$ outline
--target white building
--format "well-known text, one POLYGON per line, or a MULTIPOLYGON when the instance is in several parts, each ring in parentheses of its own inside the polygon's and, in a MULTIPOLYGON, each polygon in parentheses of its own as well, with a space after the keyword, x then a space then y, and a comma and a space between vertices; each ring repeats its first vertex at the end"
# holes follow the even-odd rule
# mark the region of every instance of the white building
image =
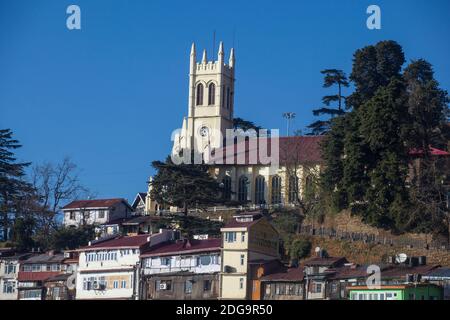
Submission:
MULTIPOLYGON (((199 163, 203 161, 211 166, 210 173, 224 186, 224 199, 252 207, 256 205, 283 206, 296 204, 304 194, 309 182, 313 181, 312 177, 317 177, 323 164, 320 147, 323 136, 308 136, 280 137, 275 140, 276 134, 272 129, 270 139, 257 139, 256 132, 231 131, 234 127, 235 70, 236 66, 235 52, 232 48, 227 64, 225 61, 224 46, 220 43, 217 59, 209 60, 205 50, 201 61, 197 61, 197 53, 194 43, 191 49, 190 58, 188 111, 182 122, 182 127, 173 136, 172 158, 179 162, 192 163, 199 163), (231 143, 231 148, 226 147, 231 143)), ((146 212, 155 212, 160 206, 147 195, 146 212)))
POLYGON ((219 294, 219 274, 221 267, 221 239, 216 239, 215 238, 202 240, 194 239, 189 240, 185 239, 152 248, 142 254, 143 292, 143 299, 167 299, 174 300, 197 299, 217 299, 219 294))
POLYGON ((126 200, 121 198, 117 198, 115 199, 78 200, 73 201, 62 208, 64 214, 64 218, 63 222, 66 227, 78 227, 84 225, 96 225, 105 224, 111 221, 123 218, 126 218, 131 216, 133 210, 126 200))
POLYGON ((76 289, 76 299, 138 299, 139 287, 140 254, 144 250, 164 242, 174 240, 175 234, 173 230, 160 230, 160 233, 149 235, 141 235, 126 237, 121 236, 114 238, 92 241, 88 246, 78 249, 79 255, 79 263, 77 272, 76 289))
POLYGON ((0 300, 18 300, 18 276, 21 262, 31 255, 29 254, 15 254, 13 251, 11 255, 0 256, 0 300))

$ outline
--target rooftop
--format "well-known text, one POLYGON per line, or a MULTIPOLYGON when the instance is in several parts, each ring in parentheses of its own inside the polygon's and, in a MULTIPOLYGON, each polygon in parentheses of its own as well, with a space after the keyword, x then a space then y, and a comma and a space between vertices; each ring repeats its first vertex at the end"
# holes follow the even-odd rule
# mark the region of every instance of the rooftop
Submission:
POLYGON ((193 239, 181 241, 160 244, 144 252, 141 256, 144 257, 161 256, 178 254, 199 253, 203 252, 220 251, 221 247, 221 239, 215 238, 200 240, 193 239))
POLYGON ((102 249, 117 248, 139 248, 149 242, 151 235, 145 234, 146 235, 126 236, 118 236, 114 238, 110 239, 103 240, 101 239, 95 243, 91 241, 91 244, 87 246, 82 247, 77 251, 82 251, 102 249))
POLYGON ((122 198, 113 198, 111 199, 105 199, 83 200, 77 200, 73 201, 62 208, 62 210, 77 209, 98 208, 109 208, 119 203, 123 203, 127 205, 129 207, 128 201, 122 198))
POLYGON ((33 255, 31 256, 27 259, 22 262, 22 264, 35 264, 39 263, 42 264, 61 263, 65 260, 64 255, 65 254, 59 253, 54 254, 52 253, 43 253, 45 254, 33 255))
MULTIPOLYGON (((282 164, 296 163, 311 164, 321 163, 322 159, 320 143, 324 140, 324 136, 293 136, 291 137, 279 137, 279 162, 282 164)), ((257 164, 262 162, 259 156, 259 147, 263 146, 268 149, 266 154, 271 154, 272 138, 261 138, 257 139, 252 137, 248 140, 230 146, 226 146, 214 153, 212 160, 217 163, 232 164, 240 164, 244 165, 251 164, 257 164), (255 159, 251 159, 254 155, 255 159)))
POLYGON ((321 266, 334 267, 343 265, 348 262, 346 258, 344 257, 317 257, 304 261, 303 265, 307 266, 321 266))

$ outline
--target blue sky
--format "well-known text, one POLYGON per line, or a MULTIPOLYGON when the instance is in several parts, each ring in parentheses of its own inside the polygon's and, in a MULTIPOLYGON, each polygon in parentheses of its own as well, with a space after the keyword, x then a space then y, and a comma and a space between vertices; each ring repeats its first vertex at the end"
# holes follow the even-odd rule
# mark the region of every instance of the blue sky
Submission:
POLYGON ((227 54, 234 40, 236 63, 235 115, 250 120, 266 128, 286 128, 281 114, 286 111, 297 112, 297 117, 291 127, 302 129, 313 120, 311 109, 320 106, 321 97, 330 92, 323 89, 320 71, 325 68, 340 68, 350 73, 352 55, 355 49, 387 39, 396 40, 402 45, 408 59, 426 58, 434 65, 437 78, 445 89, 450 89, 450 18, 450 0, 405 0, 385 1, 346 0, 286 1, 198 1, 29 0, 0 0, 0 128, 11 128, 24 147, 18 152, 20 159, 37 163, 45 161, 59 161, 65 156, 70 156, 80 168, 82 182, 101 197, 124 197, 132 200, 136 192, 146 190, 146 181, 152 172, 150 165, 152 160, 165 158, 171 148, 170 133, 181 125, 182 118, 187 112, 189 53, 191 43, 195 40, 199 56, 202 48, 208 49, 210 58, 215 29, 217 40, 223 40, 227 54), (366 26, 366 8, 371 4, 380 5, 382 13, 382 30, 369 30, 366 26), (72 3, 81 7, 81 30, 66 29, 66 9, 72 3))

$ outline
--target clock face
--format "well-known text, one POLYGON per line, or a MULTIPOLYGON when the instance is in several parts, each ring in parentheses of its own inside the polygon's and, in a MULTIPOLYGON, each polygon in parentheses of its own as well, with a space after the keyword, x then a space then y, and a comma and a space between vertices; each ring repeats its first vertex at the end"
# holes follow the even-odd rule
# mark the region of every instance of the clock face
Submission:
POLYGON ((207 136, 209 131, 207 127, 206 126, 202 126, 204 127, 201 127, 199 133, 200 131, 200 135, 203 137, 206 137, 207 136))

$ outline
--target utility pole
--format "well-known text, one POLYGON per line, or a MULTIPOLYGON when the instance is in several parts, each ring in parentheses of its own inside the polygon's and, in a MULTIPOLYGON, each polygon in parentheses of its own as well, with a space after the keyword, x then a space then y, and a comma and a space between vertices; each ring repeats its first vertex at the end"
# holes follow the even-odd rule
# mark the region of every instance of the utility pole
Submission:
POLYGON ((289 136, 290 130, 290 121, 295 118, 296 114, 293 112, 285 112, 284 114, 283 112, 283 117, 287 119, 287 136, 289 136))

